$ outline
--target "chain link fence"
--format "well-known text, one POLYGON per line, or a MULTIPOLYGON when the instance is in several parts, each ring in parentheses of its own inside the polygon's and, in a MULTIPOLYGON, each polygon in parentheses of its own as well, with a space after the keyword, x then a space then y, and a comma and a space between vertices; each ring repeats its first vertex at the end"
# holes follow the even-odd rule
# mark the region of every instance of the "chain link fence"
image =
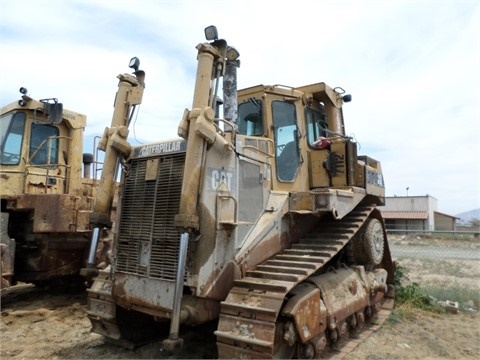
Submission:
POLYGON ((391 254, 397 265, 402 267, 407 277, 407 282, 416 283, 434 299, 441 302, 457 302, 460 308, 477 312, 480 308, 480 239, 473 233, 408 232, 409 233, 388 232, 388 241, 391 254))

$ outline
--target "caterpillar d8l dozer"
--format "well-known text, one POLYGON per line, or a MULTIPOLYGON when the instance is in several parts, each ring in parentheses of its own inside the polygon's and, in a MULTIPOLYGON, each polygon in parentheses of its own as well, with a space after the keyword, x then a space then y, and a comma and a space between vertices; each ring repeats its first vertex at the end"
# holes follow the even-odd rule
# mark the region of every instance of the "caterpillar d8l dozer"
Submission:
MULTIPOLYGON (((81 275, 82 268, 89 269, 102 266, 101 261, 107 261, 105 251, 89 252, 91 237, 98 243, 98 238, 108 231, 115 210, 113 200, 116 188, 114 173, 121 141, 128 132, 125 128, 136 104, 140 104, 143 91, 143 72, 134 70, 139 77, 128 74, 118 75, 119 82, 111 128, 106 130, 97 148, 105 152, 101 170, 101 178, 97 179, 97 170, 92 174, 92 164, 97 164, 94 154, 83 154, 83 139, 87 116, 64 108, 56 99, 36 100, 29 96, 25 88, 21 88, 21 99, 1 108, 0 115, 1 142, 0 165, 1 234, 1 257, 2 289, 20 282, 31 283, 42 286, 61 284, 82 284, 88 279, 81 275), (102 183, 102 193, 96 191, 102 183)), ((135 69, 138 59, 133 58, 130 65, 135 69)))
POLYGON ((125 162, 120 188, 112 267, 99 273, 89 291, 88 314, 94 331, 125 346, 135 346, 149 321, 169 328, 170 336, 161 343, 164 349, 173 351, 183 344, 179 332, 180 324, 194 325, 218 320, 216 335, 219 358, 320 358, 340 344, 348 343, 349 336, 393 305, 394 266, 389 251, 384 224, 377 206, 384 204, 384 184, 380 162, 369 157, 357 155, 357 145, 345 134, 342 105, 351 99, 343 90, 319 83, 298 87, 260 85, 237 91, 236 80, 239 53, 224 40, 218 39, 215 27, 209 27, 204 30, 208 41, 198 45, 198 64, 192 109, 186 109, 178 127, 179 138, 133 148, 125 162), (218 114, 217 93, 221 76, 223 79, 223 119, 218 114))

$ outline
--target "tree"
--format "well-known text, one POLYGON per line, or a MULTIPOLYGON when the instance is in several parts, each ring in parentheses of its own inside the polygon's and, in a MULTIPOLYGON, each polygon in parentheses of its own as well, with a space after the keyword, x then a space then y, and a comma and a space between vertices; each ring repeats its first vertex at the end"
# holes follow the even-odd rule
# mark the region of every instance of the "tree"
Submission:
POLYGON ((469 225, 472 229, 474 232, 474 238, 479 238, 480 236, 480 219, 476 218, 469 220, 469 225))
POLYGON ((469 222, 469 226, 473 228, 480 228, 480 219, 476 218, 477 219, 470 219, 469 222))

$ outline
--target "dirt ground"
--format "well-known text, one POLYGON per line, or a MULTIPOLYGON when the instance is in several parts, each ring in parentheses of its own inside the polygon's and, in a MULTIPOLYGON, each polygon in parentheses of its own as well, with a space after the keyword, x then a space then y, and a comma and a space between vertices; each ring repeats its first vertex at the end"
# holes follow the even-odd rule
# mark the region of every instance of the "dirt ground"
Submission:
MULTIPOLYGON (((54 293, 36 288, 29 285, 24 285, 4 293, 1 300, 0 335, 0 359, 157 359, 180 358, 216 358, 216 353, 214 332, 215 324, 209 324, 182 332, 185 344, 184 349, 174 356, 161 352, 160 341, 143 346, 135 350, 127 350, 107 342, 102 336, 90 332, 90 323, 86 315, 86 292, 66 293, 54 293)), ((477 310, 462 310, 455 314, 445 312, 435 313, 405 308, 395 308, 390 317, 379 330, 375 332, 346 357, 347 360, 364 359, 375 360, 388 359, 480 359, 480 316, 477 310)), ((475 274, 473 288, 479 286, 479 277, 475 274)))
POLYGON ((395 310, 383 326, 345 358, 346 360, 365 359, 373 360, 388 359, 476 359, 480 358, 480 316, 476 313, 461 312, 457 314, 451 314, 445 313, 435 314, 418 310, 410 311, 408 315, 397 317, 399 310, 395 310))
MULTIPOLYGON (((85 314, 86 308, 86 297, 84 293, 70 294, 53 294, 30 287, 10 294, 2 300, 0 331, 0 358, 33 359, 120 359, 214 358, 216 355, 213 323, 185 334, 185 347, 182 353, 172 356, 161 351, 159 342, 146 345, 135 350, 127 350, 106 342, 102 336, 90 332, 90 323, 85 314)), ((437 314, 414 310, 395 309, 384 325, 346 357, 347 360, 362 359, 480 359, 480 317, 477 312, 460 312, 456 314, 441 313, 437 314)))
MULTIPOLYGON (((161 351, 159 342, 146 345, 134 350, 128 350, 109 343, 100 335, 90 332, 91 325, 86 315, 87 306, 86 293, 78 292, 67 294, 54 293, 43 290, 39 290, 32 286, 24 285, 23 287, 3 296, 2 301, 0 329, 0 358, 34 359, 166 359, 174 357, 161 351)), ((190 331, 185 338, 185 343, 189 346, 180 354, 180 358, 214 358, 216 353, 212 324, 200 328, 201 338, 197 339, 194 333, 190 331), (212 345, 204 346, 208 342, 212 345), (205 336, 208 331, 211 335, 205 336)))

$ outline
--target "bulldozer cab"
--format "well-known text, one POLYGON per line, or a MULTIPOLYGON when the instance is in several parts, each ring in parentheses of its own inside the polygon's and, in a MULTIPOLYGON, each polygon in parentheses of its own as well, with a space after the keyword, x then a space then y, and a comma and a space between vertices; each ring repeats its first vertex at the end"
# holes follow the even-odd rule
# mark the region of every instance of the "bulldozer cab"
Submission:
POLYGON ((86 124, 86 116, 72 111, 64 110, 62 104, 55 99, 50 99, 37 101, 24 94, 22 99, 2 108, 0 115, 0 130, 1 142, 0 165, 2 175, 2 196, 16 196, 20 194, 66 194, 79 188, 81 184, 75 180, 80 178, 80 174, 72 174, 73 169, 81 169, 82 165, 83 131, 86 124))
MULTIPOLYGON (((351 95, 345 95, 342 88, 333 89, 322 82, 297 88, 276 85, 272 86, 257 86, 239 91, 238 120, 238 134, 247 138, 257 137, 270 139, 272 146, 268 153, 272 161, 272 189, 300 193, 334 188, 345 191, 354 191, 363 193, 359 198, 367 194, 378 198, 377 203, 383 203, 384 185, 379 161, 357 155, 357 146, 353 139, 345 135, 342 108, 343 104, 351 100, 351 95)), ((311 203, 306 205, 310 210, 311 203)))

